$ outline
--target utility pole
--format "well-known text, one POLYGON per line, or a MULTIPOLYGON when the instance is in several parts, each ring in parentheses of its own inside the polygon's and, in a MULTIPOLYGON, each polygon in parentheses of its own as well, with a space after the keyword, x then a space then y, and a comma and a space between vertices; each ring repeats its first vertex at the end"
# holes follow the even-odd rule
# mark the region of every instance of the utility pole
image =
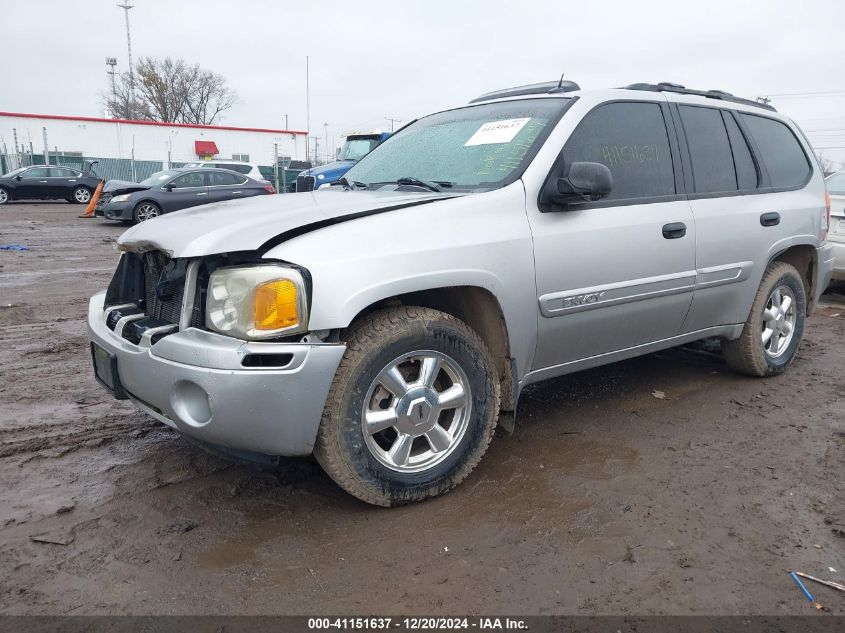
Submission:
POLYGON ((289 130, 288 123, 288 114, 286 114, 284 115, 285 119, 285 129, 286 131, 289 130))
POLYGON ((50 165, 49 156, 49 148, 47 138, 47 128, 42 126, 42 130, 44 153, 44 165, 50 165))
POLYGON ((276 193, 280 193, 279 186, 279 164, 278 147, 278 143, 274 143, 274 173, 275 187, 276 193))
MULTIPOLYGON (((310 79, 309 56, 306 56, 306 140, 310 134, 310 79)), ((309 143, 306 141, 306 161, 310 161, 309 143)))
POLYGON ((328 133, 328 123, 325 121, 323 125, 324 129, 324 136, 326 156, 326 163, 330 162, 329 154, 328 133))
POLYGON ((394 130, 394 124, 402 122, 402 120, 397 118, 385 117, 386 120, 390 122, 390 128, 391 134, 394 130))
POLYGON ((13 140, 15 149, 16 159, 16 164, 15 168, 21 167, 21 158, 19 148, 17 132, 16 128, 13 128, 13 140))
POLYGON ((130 0, 126 0, 123 4, 118 3, 117 6, 124 9, 125 15, 126 34, 127 40, 128 63, 129 69, 129 97, 128 112, 130 120, 134 115, 133 111, 134 101, 134 72, 132 56, 129 14, 129 10, 134 7, 130 0))

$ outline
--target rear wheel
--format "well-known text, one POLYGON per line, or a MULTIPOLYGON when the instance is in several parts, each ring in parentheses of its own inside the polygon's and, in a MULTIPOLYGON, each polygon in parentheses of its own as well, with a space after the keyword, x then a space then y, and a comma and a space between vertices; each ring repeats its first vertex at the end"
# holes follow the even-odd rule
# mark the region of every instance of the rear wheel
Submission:
POLYGON ((762 280, 741 336, 737 340, 723 342, 724 355, 728 365, 734 370, 744 374, 761 377, 781 373, 793 360, 803 334, 806 312, 806 297, 802 278, 794 267, 784 262, 774 262, 767 270, 762 280))
POLYGON ((161 209, 154 202, 145 201, 138 204, 133 211, 133 222, 136 224, 157 217, 161 214, 161 209))
POLYGON ((10 199, 10 197, 7 190, 1 187, 0 188, 0 205, 6 204, 10 199))
POLYGON ((79 186, 74 189, 72 195, 73 201, 80 204, 87 204, 90 202, 92 194, 90 189, 86 187, 79 186))
POLYGON ((453 316, 426 308, 402 307, 375 312, 349 332, 346 351, 327 399, 314 453, 324 470, 344 489, 365 502, 388 507, 421 500, 446 492, 461 482, 482 458, 495 429, 499 405, 499 388, 488 349, 474 331, 453 316))

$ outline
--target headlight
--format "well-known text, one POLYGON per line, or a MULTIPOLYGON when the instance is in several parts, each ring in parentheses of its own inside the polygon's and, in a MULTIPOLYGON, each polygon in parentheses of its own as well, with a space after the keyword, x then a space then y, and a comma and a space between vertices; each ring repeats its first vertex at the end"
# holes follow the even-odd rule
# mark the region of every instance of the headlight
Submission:
POLYGON ((110 202, 125 202, 129 200, 130 194, 121 194, 123 195, 118 195, 111 198, 110 202))
POLYGON ((212 273, 209 282, 206 305, 206 322, 212 330, 238 338, 265 339, 305 331, 308 324, 306 288, 302 275, 295 269, 279 265, 252 266, 221 268, 212 273))

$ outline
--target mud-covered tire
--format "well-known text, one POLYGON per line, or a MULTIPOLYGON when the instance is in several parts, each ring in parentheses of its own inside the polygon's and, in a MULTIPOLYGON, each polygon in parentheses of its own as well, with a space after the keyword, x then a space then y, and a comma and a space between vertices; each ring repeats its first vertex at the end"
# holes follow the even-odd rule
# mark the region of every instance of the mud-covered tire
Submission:
MULTIPOLYGON (((424 500, 452 489, 470 473, 483 456, 494 433, 499 409, 500 393, 493 360, 481 338, 463 322, 448 314, 427 308, 404 306, 376 311, 348 330, 343 337, 347 346, 326 402, 314 451, 316 459, 329 476, 345 490, 365 502, 382 506, 393 506, 424 500), (364 421, 378 377, 398 359, 422 350, 438 355, 460 372, 468 386, 468 410, 463 433, 450 447, 442 460, 417 472, 401 472, 383 463, 372 448, 373 438, 365 436, 364 421)), ((434 445, 426 445, 422 448, 433 451, 434 445)), ((418 380, 422 381, 422 361, 418 380)), ((398 406, 399 398, 390 401, 398 406)))
POLYGON ((790 365, 794 358, 802 337, 806 316, 806 296, 803 279, 793 266, 784 262, 773 262, 765 272, 741 335, 737 340, 722 340, 723 355, 729 367, 735 371, 751 376, 760 377, 769 376, 781 373, 790 365), (793 325, 791 338, 777 356, 768 353, 763 338, 763 333, 766 329, 766 315, 771 305, 772 294, 779 288, 785 288, 791 292, 793 325))

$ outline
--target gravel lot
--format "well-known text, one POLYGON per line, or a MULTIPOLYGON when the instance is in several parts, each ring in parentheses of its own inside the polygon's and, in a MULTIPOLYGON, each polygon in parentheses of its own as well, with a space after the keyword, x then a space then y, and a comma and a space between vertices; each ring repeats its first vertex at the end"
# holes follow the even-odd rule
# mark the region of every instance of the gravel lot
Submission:
MULTIPOLYGON (((806 614, 815 612, 785 573, 791 568, 845 583, 845 390, 845 299, 833 293, 810 320, 798 359, 785 375, 761 381, 737 376, 706 346, 673 350, 533 386, 523 395, 515 434, 498 436, 479 468, 454 492, 424 504, 388 510, 366 506, 340 491, 310 459, 290 460, 277 473, 265 473, 212 456, 126 404, 111 399, 92 379, 85 327, 87 297, 105 287, 118 257, 113 245, 123 226, 76 218, 78 205, 10 204, 0 210, 0 244, 25 244, 30 250, 0 254, 0 614, 467 614, 806 614)), ((845 614, 845 594, 813 585, 817 600, 834 614, 845 614)))

